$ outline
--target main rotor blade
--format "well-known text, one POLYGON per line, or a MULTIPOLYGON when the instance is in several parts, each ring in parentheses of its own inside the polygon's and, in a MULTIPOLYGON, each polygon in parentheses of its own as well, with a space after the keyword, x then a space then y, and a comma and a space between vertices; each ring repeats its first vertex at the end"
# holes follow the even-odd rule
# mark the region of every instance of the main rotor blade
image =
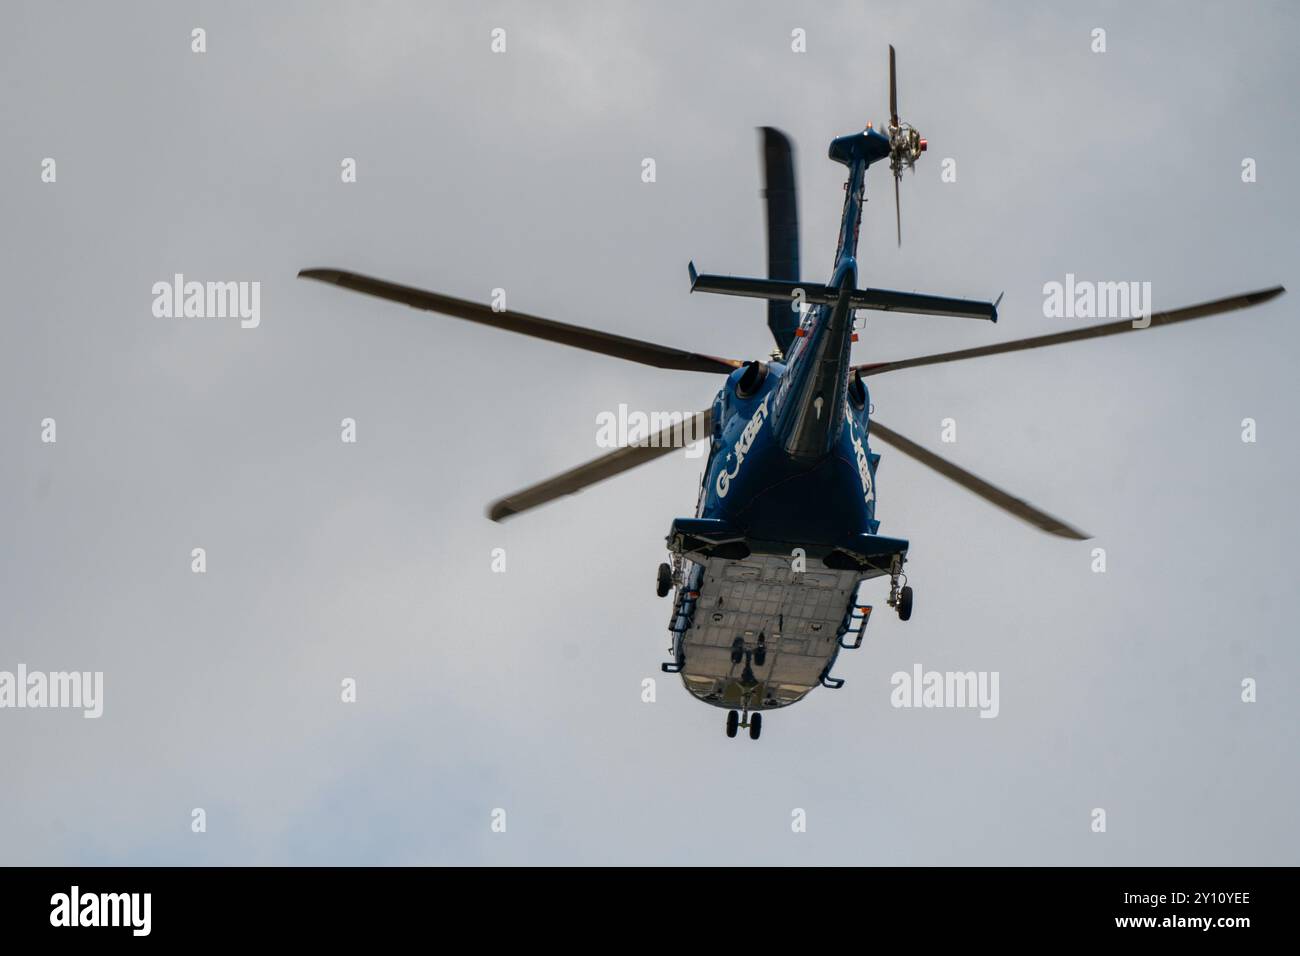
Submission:
MULTIPOLYGON (((1140 330, 1133 327, 1132 320, 1125 319, 1119 321, 989 345, 901 360, 872 363, 856 366, 855 370, 866 376, 897 370, 1044 347, 1140 330)), ((1246 308, 1269 301, 1286 291, 1282 285, 1151 315, 1149 327, 1162 326, 1246 308)))
MULTIPOLYGON (((770 127, 761 128, 767 241, 768 279, 799 280, 800 258, 796 187, 794 169, 793 146, 785 133, 770 127)), ((769 327, 779 349, 785 354, 789 353, 799 321, 798 313, 792 310, 790 302, 769 301, 767 307, 769 327)))
POLYGON ((882 424, 873 417, 869 425, 869 435, 874 436, 967 489, 992 504, 1048 533, 1073 540, 1086 540, 1091 536, 1076 529, 1061 520, 1034 507, 1026 502, 991 484, 917 444, 882 424))
POLYGON ((495 501, 488 507, 487 516, 495 522, 539 506, 565 495, 569 495, 696 441, 708 439, 712 431, 711 408, 690 416, 690 424, 671 425, 640 443, 623 446, 607 454, 495 501))
POLYGON ((299 272, 298 276, 332 284, 420 309, 440 313, 508 331, 661 368, 728 374, 742 365, 741 361, 714 357, 512 311, 497 312, 488 306, 346 271, 333 269, 307 269, 299 272))
POLYGON ((895 59, 895 50, 892 44, 889 47, 889 94, 890 104, 891 126, 897 128, 899 123, 897 104, 896 74, 895 59))

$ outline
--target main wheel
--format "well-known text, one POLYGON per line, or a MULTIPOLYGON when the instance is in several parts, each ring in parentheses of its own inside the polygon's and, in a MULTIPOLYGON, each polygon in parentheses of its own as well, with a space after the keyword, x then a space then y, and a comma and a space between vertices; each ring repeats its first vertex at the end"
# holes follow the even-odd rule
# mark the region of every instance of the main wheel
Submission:
POLYGON ((737 736, 739 721, 739 715, 737 711, 732 710, 727 714, 726 725, 726 733, 729 738, 733 738, 737 736))
POLYGON ((901 590, 898 606, 898 612, 899 616, 902 621, 908 621, 911 617, 913 606, 913 590, 911 586, 904 586, 901 590))
POLYGON ((661 598, 666 596, 672 588, 672 572, 669 563, 661 563, 658 568, 657 583, 657 595, 661 598))
POLYGON ((762 725, 762 713, 755 713, 750 715, 749 726, 749 734, 751 739, 756 740, 760 737, 762 725))
POLYGON ((738 636, 733 642, 731 649, 731 663, 734 665, 738 664, 744 659, 744 644, 743 637, 738 636))

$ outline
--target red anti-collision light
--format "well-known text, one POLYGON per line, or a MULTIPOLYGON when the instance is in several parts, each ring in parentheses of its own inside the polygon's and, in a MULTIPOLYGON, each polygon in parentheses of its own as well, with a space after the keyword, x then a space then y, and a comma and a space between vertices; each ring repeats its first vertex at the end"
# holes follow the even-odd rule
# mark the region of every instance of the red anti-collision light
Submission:
POLYGON ((920 141, 919 146, 921 153, 927 151, 928 143, 926 139, 922 138, 920 141))

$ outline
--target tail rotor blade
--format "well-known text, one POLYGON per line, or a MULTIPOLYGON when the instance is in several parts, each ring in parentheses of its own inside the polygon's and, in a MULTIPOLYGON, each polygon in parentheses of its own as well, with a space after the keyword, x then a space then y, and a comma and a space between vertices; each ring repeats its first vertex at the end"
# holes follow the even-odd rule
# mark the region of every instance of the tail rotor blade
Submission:
POLYGON ((896 70, 895 61, 895 50, 891 43, 889 47, 889 91, 891 126, 896 128, 899 124, 897 104, 896 70))
POLYGON ((896 208, 896 226, 898 247, 901 248, 901 214, 899 192, 899 185, 901 177, 896 170, 894 178, 895 206, 896 208))

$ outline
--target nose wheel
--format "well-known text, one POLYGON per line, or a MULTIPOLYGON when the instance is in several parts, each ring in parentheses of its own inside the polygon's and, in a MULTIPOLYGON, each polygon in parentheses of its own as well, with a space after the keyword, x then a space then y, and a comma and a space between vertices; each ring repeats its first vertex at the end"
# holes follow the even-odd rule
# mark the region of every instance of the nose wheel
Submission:
POLYGON ((747 727, 751 740, 758 740, 761 734, 762 726, 762 714, 757 712, 750 715, 747 711, 743 721, 739 712, 735 710, 730 710, 727 715, 725 727, 727 738, 737 737, 740 727, 747 727))

